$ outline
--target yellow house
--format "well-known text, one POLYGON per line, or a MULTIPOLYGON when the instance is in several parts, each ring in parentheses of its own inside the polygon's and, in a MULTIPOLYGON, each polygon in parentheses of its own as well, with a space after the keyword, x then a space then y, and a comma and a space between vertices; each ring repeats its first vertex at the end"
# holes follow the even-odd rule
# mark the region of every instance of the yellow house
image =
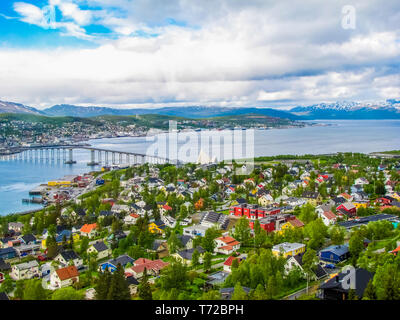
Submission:
POLYGON ((161 221, 157 221, 150 223, 148 227, 150 232, 153 233, 157 233, 161 234, 163 233, 165 228, 166 228, 165 224, 161 221))
POLYGON ((259 198, 258 201, 259 205, 262 206, 266 206, 272 203, 274 199, 273 198, 269 193, 268 195, 264 195, 259 198))
POLYGON ((358 209, 362 207, 365 208, 367 208, 368 204, 367 202, 362 202, 364 203, 358 202, 353 202, 353 205, 358 209))
POLYGON ((391 195, 391 196, 397 200, 400 201, 400 193, 396 192, 391 195))
POLYGON ((276 256, 283 255, 283 257, 294 256, 305 252, 305 244, 299 243, 293 243, 286 242, 279 244, 272 247, 272 253, 276 256))
POLYGON ((279 235, 284 233, 286 229, 291 229, 304 227, 304 223, 298 219, 296 218, 294 218, 294 219, 286 221, 283 225, 282 223, 280 230, 277 231, 279 235))
POLYGON ((68 186, 72 184, 72 182, 70 181, 49 181, 48 184, 48 186, 68 186))

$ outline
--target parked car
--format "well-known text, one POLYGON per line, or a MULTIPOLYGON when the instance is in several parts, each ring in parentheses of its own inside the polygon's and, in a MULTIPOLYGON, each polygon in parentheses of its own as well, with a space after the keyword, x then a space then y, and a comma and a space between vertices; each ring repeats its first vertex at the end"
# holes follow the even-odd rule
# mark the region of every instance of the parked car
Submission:
POLYGON ((48 260, 48 257, 45 255, 40 255, 36 258, 40 261, 44 261, 48 260))
POLYGON ((335 269, 335 265, 333 264, 327 264, 326 263, 325 268, 331 269, 335 269))

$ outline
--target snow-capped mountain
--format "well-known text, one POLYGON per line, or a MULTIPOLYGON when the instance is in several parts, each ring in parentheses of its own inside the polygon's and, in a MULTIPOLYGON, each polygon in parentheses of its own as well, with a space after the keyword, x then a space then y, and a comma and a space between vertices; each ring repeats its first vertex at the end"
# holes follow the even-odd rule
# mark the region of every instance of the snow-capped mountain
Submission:
POLYGON ((400 119, 400 100, 393 99, 389 99, 382 102, 347 102, 347 101, 331 103, 322 103, 309 106, 299 106, 291 109, 290 112, 306 119, 400 119))
POLYGON ((36 109, 25 105, 12 102, 0 101, 0 113, 21 113, 30 114, 41 115, 42 113, 36 109))

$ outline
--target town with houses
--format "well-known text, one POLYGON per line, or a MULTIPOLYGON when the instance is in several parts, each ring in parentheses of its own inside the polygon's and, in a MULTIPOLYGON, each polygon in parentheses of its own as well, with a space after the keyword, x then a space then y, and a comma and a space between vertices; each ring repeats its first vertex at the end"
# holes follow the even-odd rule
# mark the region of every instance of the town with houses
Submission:
POLYGON ((67 176, 37 187, 30 192, 31 197, 46 199, 46 207, 31 214, 0 216, 0 298, 8 300, 265 300, 269 299, 304 300, 388 300, 400 298, 400 226, 400 164, 398 159, 353 153, 340 153, 328 156, 297 157, 255 162, 250 174, 241 174, 249 164, 214 162, 203 155, 197 163, 128 165, 124 167, 106 167, 83 175, 67 176), (355 286, 347 286, 345 267, 352 268, 355 286))

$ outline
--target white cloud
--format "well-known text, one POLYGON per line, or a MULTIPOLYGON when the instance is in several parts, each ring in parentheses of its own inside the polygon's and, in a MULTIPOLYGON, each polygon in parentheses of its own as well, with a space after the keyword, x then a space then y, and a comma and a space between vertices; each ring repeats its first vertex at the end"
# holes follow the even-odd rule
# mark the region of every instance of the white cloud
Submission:
MULTIPOLYGON (((60 9, 64 18, 56 23, 63 33, 85 39, 99 41, 100 45, 93 49, 78 49, 68 48, 33 50, 0 49, 0 90, 7 99, 34 105, 48 105, 59 103, 114 105, 140 105, 149 106, 163 104, 246 105, 284 106, 342 99, 378 99, 396 96, 399 82, 397 69, 400 59, 400 30, 395 18, 400 5, 393 0, 384 9, 377 0, 371 0, 371 5, 386 12, 386 21, 377 21, 373 11, 361 1, 354 1, 357 15, 357 30, 344 30, 340 26, 342 1, 321 5, 319 1, 311 1, 305 5, 303 1, 283 2, 223 0, 219 1, 204 0, 200 3, 186 0, 139 0, 135 1, 121 0, 68 1, 52 0, 60 9), (112 30, 119 36, 112 40, 87 33, 83 27, 95 22, 112 30), (187 24, 183 27, 166 23, 168 17, 187 24), (135 35, 139 30, 158 37, 140 37, 135 35), (88 6, 84 11, 80 8, 81 3, 88 6), (394 73, 390 83, 387 79, 394 73)), ((14 6, 24 21, 38 25, 42 22, 41 10, 33 5, 19 3, 14 6)))

